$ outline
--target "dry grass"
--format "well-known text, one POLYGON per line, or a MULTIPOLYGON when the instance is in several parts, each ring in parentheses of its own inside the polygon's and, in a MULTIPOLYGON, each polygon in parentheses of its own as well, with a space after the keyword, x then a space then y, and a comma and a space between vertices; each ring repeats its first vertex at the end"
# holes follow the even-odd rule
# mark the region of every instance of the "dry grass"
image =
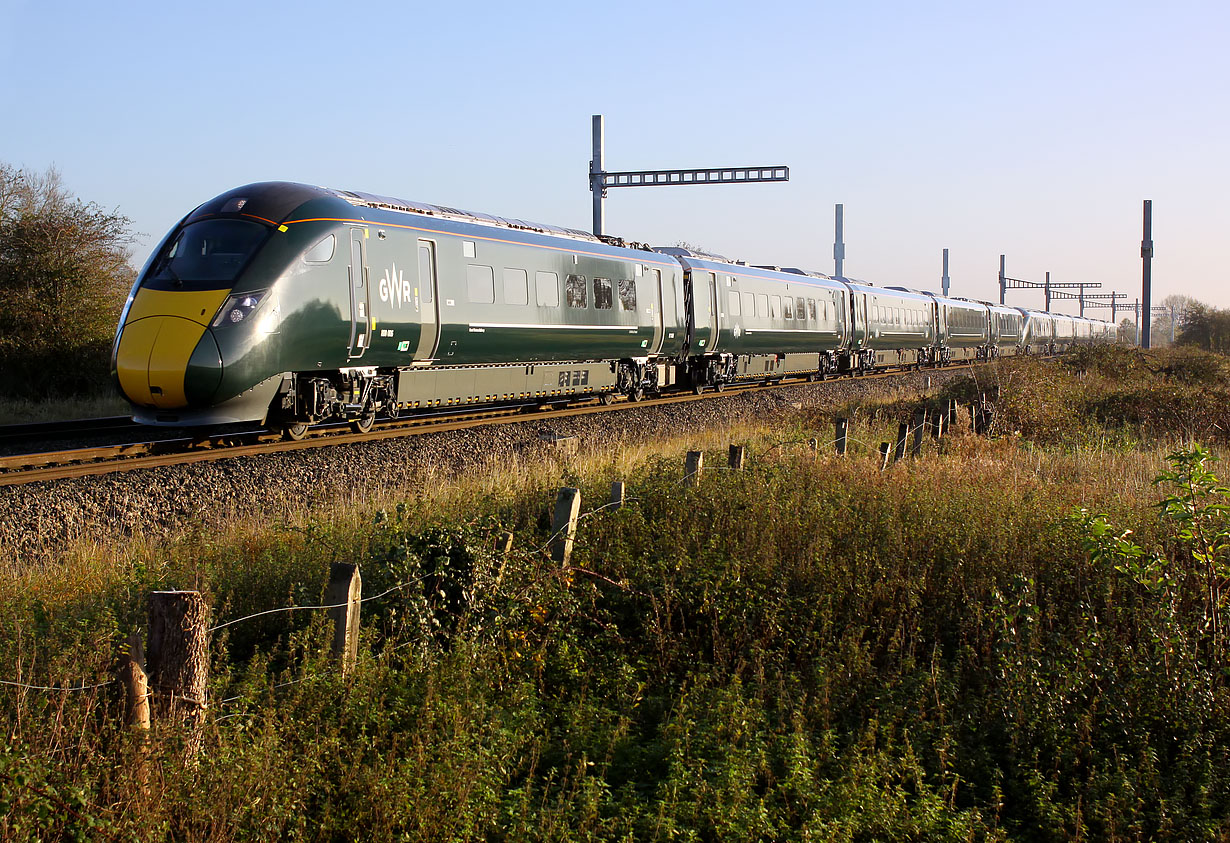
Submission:
POLYGON ((16 424, 35 423, 129 415, 132 408, 118 395, 104 394, 100 395, 59 398, 38 401, 15 398, 0 400, 0 424, 16 424))

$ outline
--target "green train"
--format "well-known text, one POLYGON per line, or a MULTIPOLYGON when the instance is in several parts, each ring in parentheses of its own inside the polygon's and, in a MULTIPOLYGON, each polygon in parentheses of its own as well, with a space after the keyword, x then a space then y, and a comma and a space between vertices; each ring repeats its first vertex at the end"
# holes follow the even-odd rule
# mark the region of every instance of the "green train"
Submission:
POLYGON ((636 399, 671 388, 716 389, 740 380, 853 375, 883 366, 936 365, 1003 354, 1054 352, 1074 343, 1114 341, 1114 326, 1093 320, 1013 309, 872 285, 801 270, 750 266, 679 249, 660 249, 556 227, 373 195, 272 181, 239 187, 204 203, 182 219, 160 243, 140 272, 121 316, 112 355, 113 378, 140 423, 192 427, 258 423, 300 439, 313 424, 340 420, 367 431, 376 419, 434 408, 489 404, 562 402, 581 397, 636 399))

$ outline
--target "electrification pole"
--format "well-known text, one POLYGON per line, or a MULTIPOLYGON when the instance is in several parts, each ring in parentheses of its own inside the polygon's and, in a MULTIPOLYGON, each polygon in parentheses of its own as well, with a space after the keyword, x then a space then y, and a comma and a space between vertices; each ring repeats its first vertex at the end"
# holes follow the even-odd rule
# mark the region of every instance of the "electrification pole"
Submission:
POLYGON ((1143 233, 1141 250, 1142 266, 1142 312, 1143 322, 1141 326, 1141 347, 1147 349, 1151 347, 1151 335, 1150 331, 1151 315, 1151 262, 1153 254, 1153 242, 1151 234, 1152 212, 1152 200, 1144 200, 1143 211, 1143 233))
POLYGON ((593 234, 600 237, 604 235, 604 215, 603 202, 607 188, 617 187, 670 186, 785 181, 789 181, 789 168, 785 166, 708 168, 704 169, 606 172, 604 153, 604 120, 602 115, 592 115, 593 149, 589 172, 590 189, 593 193, 593 234))
POLYGON ((844 211, 843 204, 838 203, 835 207, 835 231, 834 254, 835 277, 844 278, 844 260, 845 254, 844 231, 844 211))

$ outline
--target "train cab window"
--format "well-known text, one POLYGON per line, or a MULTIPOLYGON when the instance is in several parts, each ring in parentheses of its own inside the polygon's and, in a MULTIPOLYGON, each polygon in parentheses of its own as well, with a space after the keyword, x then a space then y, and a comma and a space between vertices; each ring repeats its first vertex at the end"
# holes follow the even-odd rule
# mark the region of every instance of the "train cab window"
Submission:
POLYGON ((769 312, 770 318, 775 319, 779 318, 781 310, 781 296, 770 296, 770 307, 769 312))
POLYGON ((741 315, 740 296, 739 291, 731 289, 728 293, 728 315, 732 317, 737 317, 741 315))
POLYGON ((477 265, 467 265, 467 278, 468 300, 473 303, 494 303, 495 299, 494 273, 492 267, 477 265))
POLYGON ((209 290, 227 286, 237 278, 252 256, 266 240, 272 228, 259 223, 235 219, 208 219, 189 224, 179 231, 163 249, 147 274, 142 285, 158 289, 191 290, 209 290))
POLYGON ((511 268, 505 268, 503 272, 504 302, 511 305, 528 305, 528 275, 526 270, 511 268))
POLYGON ((609 278, 593 278, 594 296, 595 309, 611 309, 613 305, 613 300, 612 285, 609 278))
POLYGON ((309 249, 305 254, 303 258, 305 262, 314 263, 325 263, 332 259, 335 251, 336 239, 335 234, 329 234, 309 249))
POLYGON ((769 302, 767 294, 757 294, 756 299, 756 305, 755 314, 759 317, 765 317, 769 316, 769 302))
POLYGON ((618 291, 621 307, 624 311, 635 312, 637 306, 636 291, 636 286, 634 280, 630 279, 619 279, 618 284, 618 291))
POLYGON ((795 314, 797 319, 801 320, 805 320, 807 316, 805 299, 802 297, 796 297, 795 308, 795 314))
POLYGON ((537 304, 541 307, 558 307, 560 302, 560 293, 557 273, 552 272, 538 271, 535 276, 536 286, 536 296, 537 304))
POLYGON ((755 315, 756 311, 755 306, 755 299, 754 294, 745 291, 742 295, 742 304, 743 314, 750 317, 755 315))
POLYGON ((588 305, 586 281, 585 277, 581 275, 569 274, 566 280, 566 298, 568 306, 572 308, 586 308, 588 305))

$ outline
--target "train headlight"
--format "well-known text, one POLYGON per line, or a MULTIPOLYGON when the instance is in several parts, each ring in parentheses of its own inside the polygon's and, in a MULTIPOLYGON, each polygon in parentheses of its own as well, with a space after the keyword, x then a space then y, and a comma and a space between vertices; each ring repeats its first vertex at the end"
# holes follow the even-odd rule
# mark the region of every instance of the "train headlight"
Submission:
POLYGON ((229 296, 221 307, 212 323, 212 327, 241 323, 257 308, 265 295, 265 290, 229 296))

